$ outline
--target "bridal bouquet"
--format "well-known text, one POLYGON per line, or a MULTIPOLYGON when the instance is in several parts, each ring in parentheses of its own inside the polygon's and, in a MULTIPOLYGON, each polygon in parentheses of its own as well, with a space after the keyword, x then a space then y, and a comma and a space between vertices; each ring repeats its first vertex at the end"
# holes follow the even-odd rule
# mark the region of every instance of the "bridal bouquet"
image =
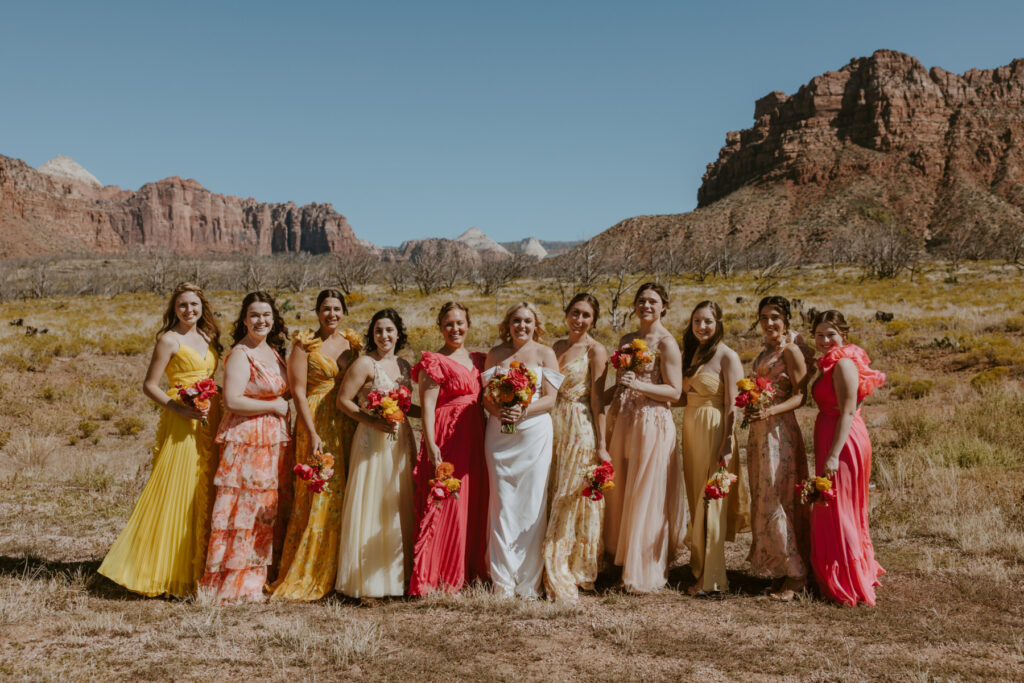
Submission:
POLYGON ((740 427, 747 427, 751 421, 747 418, 749 413, 767 408, 771 405, 776 394, 776 390, 771 381, 764 377, 759 376, 755 377, 746 377, 736 382, 739 390, 734 405, 744 409, 744 417, 740 427))
POLYGON ((805 504, 812 504, 819 503, 827 506, 831 502, 836 501, 836 492, 832 480, 827 477, 812 477, 804 481, 800 482, 795 485, 796 492, 799 497, 800 503, 805 504))
POLYGON ((737 475, 730 473, 725 467, 721 467, 718 471, 713 474, 706 484, 704 497, 705 505, 709 505, 711 500, 716 500, 724 498, 729 494, 731 486, 737 481, 737 475))
MULTIPOLYGON (((175 385, 179 397, 184 405, 200 411, 205 411, 209 409, 211 405, 210 399, 218 393, 218 387, 212 378, 203 378, 186 387, 179 383, 175 385)), ((202 425, 207 426, 208 422, 205 416, 202 420, 202 425)))
POLYGON ((313 455, 311 463, 307 464, 297 464, 293 469, 296 476, 300 479, 308 482, 308 490, 314 494, 328 491, 328 482, 334 474, 333 468, 335 461, 334 456, 329 453, 323 453, 318 450, 313 455))
MULTIPOLYGON (((491 401, 500 406, 509 408, 517 405, 528 406, 537 390, 539 385, 538 373, 526 367, 518 361, 512 361, 509 366, 503 373, 501 369, 490 379, 485 388, 485 394, 491 401)), ((515 433, 516 429, 515 423, 507 423, 503 421, 501 425, 501 432, 508 434, 515 433)))
POLYGON ((435 468, 435 478, 428 481, 429 489, 429 496, 432 502, 439 508, 441 508, 445 499, 450 498, 458 499, 461 485, 460 479, 453 477, 454 467, 450 462, 442 462, 435 468))
POLYGON ((580 494, 584 497, 594 501, 602 500, 605 492, 614 488, 614 469, 611 462, 606 461, 598 465, 593 469, 583 474, 587 484, 580 494))
MULTIPOLYGON (((393 423, 404 423, 406 413, 411 409, 411 392, 406 386, 399 386, 387 392, 376 390, 369 392, 365 409, 371 414, 393 423)), ((389 432, 387 437, 391 440, 397 440, 397 435, 389 432)))
POLYGON ((610 361, 613 366, 619 370, 634 371, 641 369, 654 360, 654 356, 648 351, 648 346, 645 340, 640 338, 636 338, 629 343, 616 350, 612 355, 610 361))

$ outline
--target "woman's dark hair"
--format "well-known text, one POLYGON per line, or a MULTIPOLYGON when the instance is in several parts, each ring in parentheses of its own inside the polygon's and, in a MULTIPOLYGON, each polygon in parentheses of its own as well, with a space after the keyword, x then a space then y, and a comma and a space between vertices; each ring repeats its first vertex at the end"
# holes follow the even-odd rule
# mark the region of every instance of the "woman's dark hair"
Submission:
POLYGON ((714 302, 707 299, 697 304, 692 311, 683 338, 683 364, 684 376, 693 376, 701 366, 710 360, 716 352, 718 345, 724 337, 724 329, 721 306, 714 302), (701 344, 693 332, 693 319, 696 313, 703 308, 710 309, 716 322, 716 329, 710 340, 705 344, 701 344))
POLYGON ((465 315, 467 326, 471 326, 470 314, 468 308, 460 302, 448 301, 441 306, 438 313, 436 321, 438 326, 440 327, 446 315, 453 310, 461 310, 465 315))
POLYGON ((333 289, 325 289, 320 291, 317 297, 314 311, 319 314, 321 306, 326 299, 330 298, 334 298, 340 301, 344 315, 348 316, 348 309, 344 294, 337 290, 333 289))
POLYGON ((407 344, 407 335, 401 317, 398 312, 391 308, 388 308, 377 311, 372 317, 368 327, 366 338, 367 342, 365 348, 366 352, 372 352, 377 350, 377 346, 374 339, 374 328, 376 323, 382 319, 387 319, 394 323, 398 333, 398 338, 395 345, 395 352, 400 351, 407 344))
POLYGON ((600 315, 600 306, 598 300, 592 295, 585 292, 581 292, 572 297, 563 311, 567 315, 574 305, 580 302, 585 302, 591 306, 593 313, 593 325, 595 328, 600 315))
POLYGON ((663 310, 660 317, 663 317, 669 308, 669 300, 667 290, 660 284, 653 282, 646 282, 640 285, 634 297, 633 304, 634 309, 642 293, 648 290, 652 290, 659 295, 663 303, 663 310))
POLYGON ((252 303, 266 303, 270 305, 273 317, 273 324, 267 338, 268 345, 275 349, 279 354, 283 354, 287 332, 286 324, 278 311, 274 297, 268 293, 263 291, 249 292, 242 301, 240 313, 234 324, 232 336, 234 344, 237 344, 245 338, 248 332, 245 323, 248 309, 252 303))
POLYGON ((190 282, 181 282, 175 288, 172 293, 163 318, 163 325, 157 333, 158 338, 173 328, 178 322, 176 310, 177 299, 186 292, 190 292, 196 295, 201 302, 202 312, 199 320, 196 325, 199 330, 214 347, 219 356, 222 352, 223 348, 220 338, 220 329, 214 312, 210 306, 201 288, 190 282))
POLYGON ((784 320, 786 330, 790 328, 791 312, 791 308, 789 300, 781 296, 774 295, 763 297, 760 301, 757 308, 755 319, 750 329, 753 330, 758 326, 762 310, 768 305, 777 309, 784 320))
POLYGON ((847 340, 850 330, 850 326, 845 317, 841 312, 835 309, 829 309, 817 312, 812 316, 810 331, 813 337, 816 333, 816 329, 820 324, 825 323, 829 324, 836 328, 843 336, 844 342, 847 340))

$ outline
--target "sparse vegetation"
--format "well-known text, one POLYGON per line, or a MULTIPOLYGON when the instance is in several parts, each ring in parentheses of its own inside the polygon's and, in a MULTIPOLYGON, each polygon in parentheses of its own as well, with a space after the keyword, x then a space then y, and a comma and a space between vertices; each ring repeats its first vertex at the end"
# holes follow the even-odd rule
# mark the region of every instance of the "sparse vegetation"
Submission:
MULTIPOLYGON (((837 307, 850 316, 856 338, 891 381, 863 407, 874 446, 871 524, 876 551, 886 570, 877 609, 840 609, 814 599, 783 607, 760 594, 766 584, 742 573, 749 534, 727 548, 734 593, 717 602, 692 600, 678 590, 689 570, 674 570, 669 591, 636 597, 610 590, 611 576, 577 605, 498 600, 484 589, 385 602, 371 610, 334 596, 318 603, 215 607, 190 600, 138 600, 94 573, 98 563, 128 516, 151 467, 150 442, 159 414, 139 391, 163 306, 165 293, 102 291, 117 268, 142 268, 126 261, 51 264, 44 283, 28 265, 18 265, 9 283, 19 292, 27 272, 53 297, 30 301, 15 293, 0 307, 0 536, 0 677, 37 679, 110 677, 160 679, 320 678, 526 680, 549 679, 975 679, 1014 680, 1024 659, 1020 587, 1024 581, 1024 438, 1024 343, 1018 270, 1000 264, 959 261, 954 283, 942 267, 877 280, 850 265, 744 270, 719 263, 698 279, 666 256, 657 267, 641 263, 629 276, 668 280, 672 302, 665 324, 678 336, 692 303, 709 297, 726 308, 726 340, 749 365, 761 341, 751 326, 758 289, 802 300, 803 309, 837 307), (81 285, 83 263, 98 273, 88 278, 92 293, 74 296, 74 269, 81 285), (19 318, 48 334, 32 336, 8 322, 19 318), (892 322, 875 321, 875 311, 893 312, 892 322)), ((477 282, 455 282, 451 290, 421 295, 409 279, 396 297, 380 274, 353 276, 345 291, 352 312, 345 324, 361 331, 374 310, 392 304, 402 313, 410 333, 409 359, 440 344, 434 314, 442 300, 459 299, 472 309, 471 348, 483 351, 495 341, 495 325, 509 302, 524 298, 538 303, 553 340, 563 333, 562 302, 583 279, 606 307, 617 290, 622 299, 616 313, 628 312, 634 281, 620 288, 614 270, 595 261, 569 278, 526 276, 511 279, 489 296, 477 282)), ((287 289, 273 259, 197 262, 222 326, 236 315, 243 264, 290 304, 288 325, 308 325, 316 289, 335 280, 287 289)), ((609 347, 617 338, 608 310, 594 334, 609 347)), ((798 411, 806 440, 812 440, 813 407, 798 411)), ((313 266, 296 258, 292 278, 313 266)), ((627 314, 618 320, 624 330, 633 324, 627 314)), ((181 275, 197 275, 182 262, 181 275)))

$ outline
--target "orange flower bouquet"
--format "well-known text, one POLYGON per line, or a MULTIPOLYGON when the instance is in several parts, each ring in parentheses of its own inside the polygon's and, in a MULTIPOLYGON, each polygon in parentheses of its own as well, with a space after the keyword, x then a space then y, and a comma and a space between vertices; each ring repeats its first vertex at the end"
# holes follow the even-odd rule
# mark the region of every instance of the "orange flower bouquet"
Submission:
POLYGON ((836 501, 836 494, 834 482, 827 477, 812 477, 795 485, 796 492, 799 497, 800 503, 807 505, 818 503, 826 506, 831 502, 836 501))
MULTIPOLYGON (((529 406, 539 386, 539 378, 535 371, 527 368, 518 361, 512 361, 508 369, 503 371, 500 368, 487 384, 484 390, 487 397, 494 403, 500 406, 509 408, 516 405, 529 406)), ((515 433, 516 427, 514 423, 507 423, 503 421, 501 425, 501 432, 508 434, 515 433)))
POLYGON ((308 482, 308 488, 311 493, 327 492, 329 480, 333 477, 335 460, 333 455, 329 453, 323 453, 318 450, 314 453, 310 464, 298 464, 292 469, 298 478, 308 482))
POLYGON ((610 362, 617 370, 634 371, 641 369, 653 361, 655 357, 649 352, 647 342, 640 338, 636 338, 629 343, 616 350, 611 357, 610 362))
POLYGON ((747 427, 750 423, 748 416, 751 412, 758 411, 771 406, 777 391, 771 381, 764 377, 758 376, 756 377, 746 377, 736 382, 739 390, 734 405, 744 409, 744 417, 740 427, 747 427))
MULTIPOLYGON (((218 387, 212 378, 203 378, 186 387, 179 383, 175 385, 179 397, 184 405, 200 411, 208 411, 211 405, 211 400, 218 392, 218 387)), ((209 421, 204 417, 201 422, 203 426, 207 426, 209 421)))
MULTIPOLYGON (((404 423, 406 413, 411 409, 411 392, 406 386, 400 386, 387 392, 375 390, 368 393, 366 411, 391 423, 404 423)), ((397 435, 389 432, 387 437, 391 440, 397 440, 397 435)))
POLYGON ((431 500, 438 508, 442 507, 444 500, 451 498, 458 499, 461 485, 460 479, 453 477, 454 467, 450 462, 442 462, 435 468, 435 478, 428 481, 429 489, 429 496, 431 500))

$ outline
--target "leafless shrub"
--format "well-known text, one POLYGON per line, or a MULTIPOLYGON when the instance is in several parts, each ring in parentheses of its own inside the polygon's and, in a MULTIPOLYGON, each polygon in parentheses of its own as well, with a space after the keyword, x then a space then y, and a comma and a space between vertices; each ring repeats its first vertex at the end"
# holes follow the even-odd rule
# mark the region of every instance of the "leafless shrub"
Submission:
POLYGON ((405 263, 390 263, 384 265, 382 269, 383 279, 384 283, 392 294, 399 294, 403 292, 409 284, 411 277, 409 266, 405 263))
POLYGON ((909 268, 911 264, 922 259, 923 249, 914 237, 907 231, 894 225, 881 224, 873 229, 865 230, 854 247, 854 260, 863 266, 868 277, 883 279, 893 278, 909 268))
POLYGON ((266 261, 255 256, 250 256, 243 261, 240 266, 241 272, 238 281, 244 283, 244 289, 249 292, 269 289, 272 284, 272 274, 270 266, 266 261))
POLYGON ((629 243, 619 258, 610 265, 607 280, 611 296, 609 312, 610 323, 613 330, 618 331, 624 326, 630 312, 627 306, 624 311, 621 298, 641 282, 642 274, 638 276, 639 257, 634 243, 629 243))
POLYGON ((480 292, 486 296, 492 295, 513 281, 521 277, 526 273, 530 266, 536 263, 535 259, 522 255, 516 255, 509 259, 487 263, 476 269, 474 277, 480 292))
POLYGON ((378 258, 365 252, 355 255, 332 255, 330 258, 329 273, 332 279, 346 296, 352 294, 356 289, 369 283, 375 278, 381 269, 381 264, 378 258))

